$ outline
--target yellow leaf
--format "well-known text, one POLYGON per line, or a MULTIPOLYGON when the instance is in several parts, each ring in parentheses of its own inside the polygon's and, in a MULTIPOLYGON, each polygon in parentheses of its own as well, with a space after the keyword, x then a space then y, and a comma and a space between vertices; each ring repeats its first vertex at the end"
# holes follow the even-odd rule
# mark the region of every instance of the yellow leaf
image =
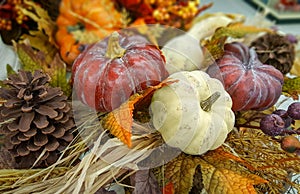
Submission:
POLYGON ((267 183, 267 181, 263 179, 256 175, 252 174, 245 176, 239 174, 234 171, 224 168, 217 168, 210 164, 203 162, 202 164, 201 162, 201 167, 203 178, 203 183, 205 188, 208 193, 213 194, 255 194, 257 193, 254 187, 252 186, 254 185, 262 183, 267 183))
POLYGON ((291 70, 290 73, 296 76, 300 76, 300 50, 297 50, 295 60, 291 70))
POLYGON ((282 88, 282 92, 286 95, 287 95, 291 96, 294 100, 298 100, 298 96, 300 93, 300 77, 291 78, 285 77, 285 78, 282 88))
POLYGON ((140 94, 138 93, 134 94, 125 102, 118 108, 109 113, 101 120, 102 126, 106 129, 110 131, 110 133, 118 138, 129 147, 131 147, 132 146, 131 141, 131 137, 132 133, 131 133, 133 122, 133 111, 135 107, 136 104, 147 104, 144 99, 150 100, 149 96, 151 96, 154 92, 156 90, 166 85, 173 83, 174 81, 167 80, 163 82, 162 82, 155 86, 151 86, 144 91, 140 94))
POLYGON ((201 157, 203 159, 201 162, 201 168, 203 179, 203 183, 205 188, 209 193, 224 194, 252 194, 256 193, 254 186, 255 185, 269 182, 256 175, 251 173, 249 170, 255 170, 254 167, 244 160, 230 153, 225 151, 221 146, 217 149, 209 152, 201 157))
POLYGON ((244 160, 226 151, 221 147, 200 156, 195 156, 183 154, 183 153, 168 163, 165 168, 165 175, 167 180, 171 182, 174 186, 175 193, 188 194, 193 186, 194 177, 197 167, 200 167, 202 178, 202 183, 206 191, 211 194, 252 194, 256 193, 254 186, 255 185, 263 183, 268 183, 268 181, 250 172, 256 169, 244 160))
POLYGON ((48 37, 51 44, 55 45, 54 35, 55 27, 55 22, 51 19, 46 10, 43 9, 43 8, 33 1, 25 0, 24 3, 29 6, 27 7, 33 8, 30 10, 23 7, 20 7, 20 10, 24 15, 29 17, 36 22, 37 22, 39 31, 44 31, 48 37))
POLYGON ((188 194, 191 189, 193 185, 193 178, 197 167, 200 163, 201 159, 197 157, 195 157, 191 155, 187 155, 183 153, 168 163, 166 165, 166 174, 165 172, 166 177, 169 181, 173 183, 175 193, 186 194, 188 194))
POLYGON ((241 38, 248 34, 254 33, 265 32, 273 32, 269 29, 265 28, 260 28, 253 26, 248 26, 244 25, 241 23, 232 23, 225 27, 221 27, 217 29, 211 39, 203 40, 202 44, 205 48, 205 53, 208 59, 205 60, 210 60, 211 56, 214 60, 221 58, 224 52, 224 46, 228 37, 237 38, 241 38))

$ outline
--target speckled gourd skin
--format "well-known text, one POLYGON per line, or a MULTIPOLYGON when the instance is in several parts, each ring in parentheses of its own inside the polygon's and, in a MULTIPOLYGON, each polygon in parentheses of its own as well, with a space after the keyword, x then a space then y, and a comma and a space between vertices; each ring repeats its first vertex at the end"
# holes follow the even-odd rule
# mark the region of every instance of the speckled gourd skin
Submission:
POLYGON ((228 134, 232 129, 234 125, 234 114, 231 109, 232 103, 230 96, 224 89, 221 82, 219 80, 211 78, 204 72, 196 70, 191 72, 183 71, 175 73, 169 76, 170 79, 178 80, 178 82, 173 83, 158 90, 154 93, 150 107, 152 115, 152 122, 154 126, 161 134, 166 143, 171 146, 180 148, 184 153, 195 155, 199 155, 219 147, 225 140, 228 134), (204 111, 200 105, 200 102, 206 99, 216 92, 220 92, 220 97, 213 103, 210 111, 204 111))

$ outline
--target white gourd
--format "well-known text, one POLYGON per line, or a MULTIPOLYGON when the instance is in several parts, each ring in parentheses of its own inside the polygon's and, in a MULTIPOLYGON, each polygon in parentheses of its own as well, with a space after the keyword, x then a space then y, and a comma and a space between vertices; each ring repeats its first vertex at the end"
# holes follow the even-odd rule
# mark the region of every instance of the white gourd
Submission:
POLYGON ((175 73, 169 76, 169 79, 179 80, 154 92, 150 107, 153 125, 161 134, 166 143, 170 146, 180 148, 184 153, 195 155, 199 155, 211 150, 215 149, 224 143, 228 133, 233 129, 235 118, 233 111, 231 109, 232 101, 229 95, 225 90, 222 84, 219 80, 212 78, 205 72, 196 70, 190 72, 184 71, 175 73))
POLYGON ((18 57, 16 53, 11 46, 5 44, 2 40, 1 35, 0 37, 0 70, 1 68, 0 75, 0 80, 3 80, 7 78, 7 74, 6 69, 7 64, 9 64, 16 72, 20 67, 20 62, 18 57))
POLYGON ((204 60, 202 49, 200 45, 200 41, 205 38, 211 36, 215 31, 218 27, 226 26, 231 23, 240 21, 244 20, 242 16, 237 14, 232 14, 216 13, 214 14, 207 14, 207 16, 204 15, 201 19, 192 26, 187 33, 177 36, 169 41, 163 46, 162 51, 166 58, 166 67, 170 75, 171 74, 180 71, 204 70, 207 67, 203 65, 203 58, 204 60))

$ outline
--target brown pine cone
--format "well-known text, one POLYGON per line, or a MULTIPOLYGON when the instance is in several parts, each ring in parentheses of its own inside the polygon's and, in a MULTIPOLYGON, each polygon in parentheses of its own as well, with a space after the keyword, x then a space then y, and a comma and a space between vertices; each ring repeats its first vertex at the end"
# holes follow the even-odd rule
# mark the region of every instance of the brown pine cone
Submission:
POLYGON ((16 75, 11 75, 3 83, 8 87, 0 88, 0 97, 6 100, 1 108, 0 116, 4 120, 12 119, 11 122, 3 124, 0 128, 0 133, 4 134, 8 140, 5 145, 14 157, 19 168, 29 168, 40 158, 34 167, 46 167, 55 163, 61 151, 72 141, 73 137, 72 133, 75 125, 70 105, 67 101, 67 98, 59 88, 54 88, 48 85, 50 77, 40 71, 36 71, 33 73, 21 70, 16 75))
POLYGON ((252 42, 250 46, 255 48, 256 51, 259 59, 262 63, 272 65, 284 74, 288 73, 291 69, 295 59, 295 48, 294 44, 289 41, 286 37, 275 33, 266 33, 266 34, 258 38, 252 42))

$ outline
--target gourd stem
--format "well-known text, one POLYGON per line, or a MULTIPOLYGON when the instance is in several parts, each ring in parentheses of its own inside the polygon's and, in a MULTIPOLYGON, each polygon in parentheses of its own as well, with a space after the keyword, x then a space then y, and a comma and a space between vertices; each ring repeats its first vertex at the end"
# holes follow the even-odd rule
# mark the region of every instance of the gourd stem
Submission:
POLYGON ((245 68, 248 70, 252 68, 253 68, 254 64, 257 63, 257 54, 254 48, 252 46, 249 50, 249 59, 245 61, 247 61, 245 65, 244 63, 245 68))
POLYGON ((220 91, 219 93, 218 91, 214 93, 205 100, 201 101, 200 104, 201 108, 205 111, 207 112, 210 111, 212 106, 214 102, 216 102, 217 99, 221 96, 220 91))
POLYGON ((105 55, 107 57, 111 59, 119 58, 123 56, 125 54, 126 50, 127 49, 122 48, 119 43, 119 33, 117 32, 113 32, 109 38, 108 43, 107 49, 105 55))

